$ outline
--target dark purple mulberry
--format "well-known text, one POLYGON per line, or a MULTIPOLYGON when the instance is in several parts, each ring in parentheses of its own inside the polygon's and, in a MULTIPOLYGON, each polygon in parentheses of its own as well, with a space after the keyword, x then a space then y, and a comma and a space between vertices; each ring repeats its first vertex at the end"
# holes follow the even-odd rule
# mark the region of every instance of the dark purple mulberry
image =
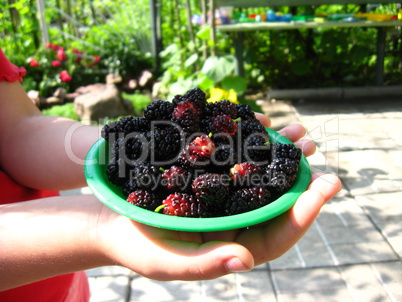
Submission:
POLYGON ((236 104, 237 114, 237 118, 239 118, 240 117, 242 121, 252 120, 256 119, 255 114, 250 106, 245 104, 236 104))
POLYGON ((170 120, 172 117, 172 115, 174 107, 173 103, 161 100, 157 100, 159 101, 155 101, 148 105, 144 111, 144 116, 147 120, 151 121, 164 120, 170 120))
POLYGON ((114 134, 114 139, 117 139, 119 137, 123 137, 130 133, 135 132, 147 132, 150 128, 150 124, 148 120, 143 117, 139 117, 127 116, 128 117, 123 117, 118 121, 112 122, 107 124, 102 128, 101 135, 105 140, 109 141, 111 134, 114 134))
POLYGON ((135 190, 129 194, 127 198, 127 202, 140 207, 148 210, 153 211, 159 206, 161 205, 161 200, 158 200, 158 196, 150 191, 146 190, 135 190))
POLYGON ((262 186, 258 186, 251 188, 246 188, 235 191, 228 199, 225 207, 225 211, 226 215, 232 215, 239 214, 257 209, 266 205, 271 202, 271 195, 270 191, 266 188, 262 186))
POLYGON ((209 173, 205 173, 195 178, 192 184, 192 189, 194 193, 198 198, 202 199, 209 204, 220 204, 225 202, 229 194, 229 179, 228 175, 209 173))
POLYGON ((232 118, 232 119, 236 119, 237 115, 237 110, 235 104, 227 100, 222 100, 217 102, 208 104, 205 110, 205 114, 208 116, 212 116, 212 117, 220 115, 226 115, 232 118))
POLYGON ((286 158, 293 159, 299 161, 300 161, 302 154, 302 150, 295 146, 296 145, 291 144, 273 143, 271 147, 271 150, 272 160, 277 159, 281 159, 286 158))

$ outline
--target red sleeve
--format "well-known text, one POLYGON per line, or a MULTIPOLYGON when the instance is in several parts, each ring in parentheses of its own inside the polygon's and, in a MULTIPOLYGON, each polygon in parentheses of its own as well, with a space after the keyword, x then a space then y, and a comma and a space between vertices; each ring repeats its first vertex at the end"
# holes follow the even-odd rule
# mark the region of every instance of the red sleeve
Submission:
POLYGON ((25 77, 26 71, 24 67, 18 67, 11 63, 0 48, 0 82, 3 81, 13 82, 18 80, 18 81, 22 82, 23 78, 24 75, 25 77))

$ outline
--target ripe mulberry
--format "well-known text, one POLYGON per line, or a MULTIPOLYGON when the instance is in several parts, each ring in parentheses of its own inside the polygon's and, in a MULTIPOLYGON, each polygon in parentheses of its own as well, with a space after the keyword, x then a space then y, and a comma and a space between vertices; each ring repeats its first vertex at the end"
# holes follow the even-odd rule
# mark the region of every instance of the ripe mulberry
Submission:
POLYGON ((206 206, 203 202, 198 199, 193 195, 184 193, 176 193, 168 195, 162 202, 163 208, 163 214, 167 215, 185 217, 206 217, 210 216, 210 215, 206 206))
POLYGON ((237 118, 239 118, 240 117, 242 121, 245 121, 252 120, 256 119, 255 114, 250 106, 245 104, 236 104, 237 114, 237 118))
POLYGON ((182 128, 186 132, 191 133, 199 131, 200 123, 200 115, 195 105, 191 102, 184 101, 179 103, 178 103, 173 112, 172 118, 171 120, 182 128))
POLYGON ((237 120, 233 120, 230 116, 224 115, 218 115, 212 120, 212 124, 211 131, 214 134, 226 134, 231 137, 235 135, 237 131, 238 126, 237 124, 237 120))
POLYGON ((144 111, 144 116, 147 120, 151 121, 164 120, 170 120, 172 117, 172 115, 174 107, 173 103, 161 100, 157 100, 159 101, 155 101, 148 105, 144 111))
POLYGON ((243 141, 247 139, 249 136, 259 134, 259 135, 268 137, 268 135, 266 131, 264 126, 262 125, 258 119, 254 119, 256 120, 252 120, 240 121, 239 124, 241 135, 243 141))
POLYGON ((239 164, 235 164, 231 170, 230 168, 230 174, 233 180, 233 186, 243 188, 248 187, 253 187, 261 183, 262 172, 261 169, 258 165, 253 164, 249 162, 244 162, 239 164))
POLYGON ((125 136, 128 134, 134 132, 147 132, 150 128, 150 124, 147 119, 143 117, 139 117, 127 116, 128 117, 123 117, 119 120, 115 122, 108 123, 102 128, 101 135, 105 140, 110 141, 110 135, 114 133, 115 139, 125 136))
POLYGON ((221 204, 225 202, 229 194, 229 179, 228 175, 209 173, 205 173, 195 178, 192 184, 192 189, 195 195, 199 198, 203 200, 208 204, 221 204))
POLYGON ((148 210, 153 211, 161 204, 161 203, 160 199, 159 201, 157 195, 147 190, 137 190, 130 193, 127 198, 127 202, 140 207, 148 210))
POLYGON ((302 153, 301 149, 292 144, 273 143, 271 148, 272 160, 279 158, 280 159, 286 158, 293 159, 299 161, 300 161, 302 153))
POLYGON ((129 172, 129 177, 128 175, 130 181, 134 181, 140 189, 155 190, 159 188, 162 176, 162 172, 156 167, 147 162, 143 162, 145 163, 140 163, 134 166, 129 172))
POLYGON ((191 172, 181 167, 177 166, 172 166, 168 169, 164 170, 162 176, 164 180, 163 184, 169 191, 182 192, 187 192, 191 191, 192 178, 193 176, 191 172))
POLYGON ((182 137, 183 135, 177 127, 173 126, 169 126, 161 128, 155 126, 152 131, 148 133, 150 152, 151 150, 151 161, 165 162, 163 161, 168 162, 177 159, 181 149, 183 148, 182 143, 182 137))
POLYGON ((226 115, 233 119, 236 119, 237 115, 237 110, 235 104, 227 100, 223 100, 213 103, 209 103, 206 108, 206 115, 214 117, 220 115, 226 115))
POLYGON ((235 191, 228 199, 226 204, 225 211, 226 215, 232 215, 239 214, 257 209, 266 205, 271 202, 271 195, 270 191, 266 188, 262 186, 258 186, 251 188, 246 188, 235 191))
POLYGON ((266 164, 270 162, 271 156, 271 148, 270 144, 269 139, 266 135, 261 135, 258 134, 254 135, 250 135, 247 139, 243 141, 242 150, 243 157, 242 160, 247 161, 253 162, 261 164, 266 164))

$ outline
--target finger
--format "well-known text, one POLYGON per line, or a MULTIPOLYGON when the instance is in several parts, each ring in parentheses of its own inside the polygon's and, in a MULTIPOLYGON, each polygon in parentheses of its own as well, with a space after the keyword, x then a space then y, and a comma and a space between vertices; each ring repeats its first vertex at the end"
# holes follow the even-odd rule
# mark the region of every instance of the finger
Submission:
POLYGON ((306 139, 301 139, 295 142, 296 147, 297 146, 302 150, 303 154, 307 157, 314 154, 316 150, 316 145, 313 141, 306 139))
POLYGON ((271 122, 270 118, 265 115, 261 113, 255 112, 255 114, 256 118, 260 121, 263 126, 269 128, 271 126, 271 122))
POLYGON ((177 280, 183 280, 188 281, 214 279, 233 272, 247 271, 254 267, 254 260, 250 252, 244 247, 236 243, 231 242, 213 241, 203 243, 199 240, 200 234, 191 235, 192 233, 183 236, 183 232, 175 232, 149 227, 133 221, 129 222, 135 227, 135 232, 131 234, 121 234, 125 239, 118 242, 124 242, 124 247, 120 250, 124 254, 119 256, 119 264, 130 268, 139 274, 149 278, 162 281, 177 280), (188 238, 187 242, 184 238, 188 238))
POLYGON ((313 174, 312 177, 312 182, 309 187, 309 189, 315 190, 320 192, 324 196, 325 202, 329 201, 332 198, 341 190, 342 186, 342 184, 340 180, 336 175, 330 174, 313 174))
POLYGON ((287 126, 278 131, 280 134, 286 137, 293 142, 297 141, 298 140, 303 137, 306 133, 306 131, 303 126, 302 126, 298 124, 294 124, 287 126))
POLYGON ((275 259, 282 255, 292 247, 303 236, 314 221, 318 214, 322 206, 325 202, 324 196, 318 190, 308 190, 300 196, 295 206, 285 213, 271 221, 267 226, 256 228, 252 228, 243 232, 238 238, 238 242, 243 245, 254 255, 255 266, 275 259))
POLYGON ((147 254, 147 265, 136 271, 140 274, 160 281, 181 280, 186 281, 205 280, 214 279, 235 272, 248 271, 254 267, 254 259, 248 250, 239 244, 220 242, 210 242, 202 244, 191 242, 171 240, 167 240, 163 243, 159 242, 157 246, 152 249, 155 253, 155 257, 149 258, 149 251, 147 254))

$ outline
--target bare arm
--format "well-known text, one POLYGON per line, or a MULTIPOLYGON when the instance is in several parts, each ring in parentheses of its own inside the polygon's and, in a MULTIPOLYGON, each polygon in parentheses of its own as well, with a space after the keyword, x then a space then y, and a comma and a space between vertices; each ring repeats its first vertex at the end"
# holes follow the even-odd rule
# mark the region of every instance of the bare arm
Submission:
POLYGON ((74 196, 72 197, 57 197, 5 205, 0 205, 0 281, 0 291, 61 274, 83 270, 88 268, 107 264, 91 243, 89 239, 94 228, 89 226, 97 223, 90 219, 97 219, 102 204, 92 196, 74 196))
POLYGON ((304 192, 291 210, 272 220, 266 225, 244 229, 222 232, 202 233, 178 232, 154 228, 132 221, 106 207, 92 196, 55 197, 0 206, 0 291, 57 275, 107 265, 119 265, 124 266, 146 277, 158 280, 205 280, 219 277, 234 272, 249 270, 255 266, 279 257, 292 247, 304 234, 317 216, 321 207, 339 191, 341 185, 338 178, 333 175, 315 176, 308 191, 304 192))
POLYGON ((4 171, 18 182, 28 187, 52 190, 59 190, 85 186, 82 164, 86 154, 91 145, 99 138, 99 131, 98 127, 85 126, 80 123, 65 118, 44 116, 40 112, 27 96, 21 85, 17 82, 10 83, 6 82, 0 82, 0 130, 0 166, 4 171))

